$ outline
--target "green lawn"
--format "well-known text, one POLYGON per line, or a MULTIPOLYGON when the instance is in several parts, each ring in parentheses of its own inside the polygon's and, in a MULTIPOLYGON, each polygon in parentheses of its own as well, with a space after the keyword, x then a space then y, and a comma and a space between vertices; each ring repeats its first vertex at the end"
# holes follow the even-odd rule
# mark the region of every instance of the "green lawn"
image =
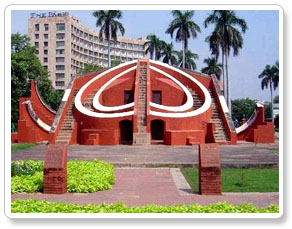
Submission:
MULTIPOLYGON (((232 169, 226 168, 221 170, 222 180, 222 192, 279 192, 279 169, 232 169)), ((198 168, 183 168, 181 170, 186 179, 194 191, 198 192, 198 168)))
POLYGON ((38 144, 30 143, 23 143, 19 144, 15 144, 11 145, 11 151, 21 150, 22 149, 26 149, 37 145, 38 144))

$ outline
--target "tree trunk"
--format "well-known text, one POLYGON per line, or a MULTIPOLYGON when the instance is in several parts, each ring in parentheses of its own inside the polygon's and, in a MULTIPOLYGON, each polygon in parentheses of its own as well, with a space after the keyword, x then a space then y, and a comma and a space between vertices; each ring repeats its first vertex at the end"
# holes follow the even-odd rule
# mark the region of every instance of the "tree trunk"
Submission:
POLYGON ((230 112, 230 116, 231 114, 231 103, 230 88, 230 81, 228 69, 228 54, 225 50, 225 54, 226 70, 226 75, 227 91, 227 101, 229 110, 230 112))
POLYGON ((111 63, 110 50, 110 41, 108 38, 108 67, 111 67, 111 63))
POLYGON ((225 99, 226 99, 226 95, 225 84, 226 84, 225 79, 225 70, 224 67, 225 69, 224 65, 225 67, 224 62, 224 54, 225 56, 224 51, 222 48, 222 75, 223 89, 223 94, 225 99))
POLYGON ((182 43, 182 48, 183 56, 182 63, 184 70, 185 68, 185 46, 184 42, 185 42, 183 38, 182 43))
POLYGON ((273 90, 272 81, 270 81, 270 85, 271 99, 271 115, 272 121, 274 121, 273 110, 273 90))

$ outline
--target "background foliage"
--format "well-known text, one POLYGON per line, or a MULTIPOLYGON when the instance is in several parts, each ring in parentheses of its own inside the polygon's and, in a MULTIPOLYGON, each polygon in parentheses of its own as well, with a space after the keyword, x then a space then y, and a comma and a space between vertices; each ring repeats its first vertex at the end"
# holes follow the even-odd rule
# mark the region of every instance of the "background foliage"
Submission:
MULTIPOLYGON (((243 99, 238 99, 232 100, 232 117, 233 121, 240 123, 242 123, 241 122, 243 118, 247 120, 249 119, 249 118, 252 114, 255 108, 256 102, 251 99, 247 98, 243 99)), ((237 124, 236 126, 238 126, 237 124)))
POLYGON ((29 38, 25 35, 21 35, 18 33, 11 35, 11 99, 11 120, 12 126, 12 130, 15 131, 15 125, 19 118, 19 106, 18 102, 20 97, 25 97, 30 96, 30 84, 31 80, 35 80, 39 85, 40 93, 45 102, 49 105, 52 109, 57 110, 60 103, 63 95, 63 91, 57 91, 53 89, 51 82, 49 78, 49 74, 47 70, 42 66, 38 58, 35 54, 36 50, 35 47, 31 47, 29 44, 29 38))

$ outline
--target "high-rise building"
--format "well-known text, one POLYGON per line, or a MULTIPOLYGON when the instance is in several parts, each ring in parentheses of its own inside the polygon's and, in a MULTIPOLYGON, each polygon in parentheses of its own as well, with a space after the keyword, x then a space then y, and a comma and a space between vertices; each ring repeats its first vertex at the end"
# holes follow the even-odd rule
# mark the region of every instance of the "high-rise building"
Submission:
MULTIPOLYGON (((96 64, 104 67, 108 67, 108 42, 104 39, 99 39, 99 31, 94 31, 83 26, 79 19, 65 12, 61 13, 49 12, 40 14, 32 13, 28 23, 28 35, 30 38, 31 45, 36 46, 36 53, 41 63, 50 73, 50 77, 53 84, 54 88, 62 90, 65 89, 70 80, 70 78, 84 68, 84 64, 96 64)), ((132 39, 118 36, 117 42, 110 41, 111 47, 111 60, 117 60, 123 62, 145 57, 145 49, 144 45, 147 40, 144 38, 132 39)))

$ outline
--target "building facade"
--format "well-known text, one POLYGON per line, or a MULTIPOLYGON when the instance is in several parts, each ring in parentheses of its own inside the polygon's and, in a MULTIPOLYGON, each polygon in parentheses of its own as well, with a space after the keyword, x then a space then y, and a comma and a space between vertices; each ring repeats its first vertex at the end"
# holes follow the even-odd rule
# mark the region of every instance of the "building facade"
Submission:
MULTIPOLYGON (((50 12, 39 14, 32 13, 28 23, 28 34, 31 44, 36 47, 36 53, 41 63, 50 73, 51 80, 55 89, 60 90, 64 90, 67 86, 72 76, 74 75, 84 68, 85 63, 96 64, 104 67, 108 67, 108 42, 104 39, 99 39, 99 32, 87 28, 82 25, 79 19, 65 12, 63 13, 55 13, 50 12)), ((122 62, 125 62, 144 57, 145 55, 145 46, 146 38, 132 39, 118 36, 117 42, 110 41, 111 45, 111 60, 118 60, 122 62)))

